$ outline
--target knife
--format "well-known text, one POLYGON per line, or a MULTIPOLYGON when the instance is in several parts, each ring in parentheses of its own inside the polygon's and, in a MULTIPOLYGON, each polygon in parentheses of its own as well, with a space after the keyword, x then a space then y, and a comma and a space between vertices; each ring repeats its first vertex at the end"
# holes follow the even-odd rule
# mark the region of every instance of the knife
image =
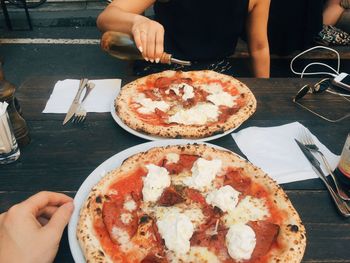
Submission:
POLYGON ((85 78, 81 80, 80 81, 80 85, 76 95, 67 113, 63 122, 63 125, 65 125, 74 115, 80 104, 80 99, 82 92, 84 89, 89 79, 85 78))
POLYGON ((296 139, 295 140, 295 141, 312 166, 313 169, 323 182, 328 190, 339 211, 343 216, 348 217, 350 216, 350 208, 345 201, 344 201, 336 194, 331 186, 328 181, 320 166, 320 165, 319 161, 315 158, 309 149, 303 144, 296 139))

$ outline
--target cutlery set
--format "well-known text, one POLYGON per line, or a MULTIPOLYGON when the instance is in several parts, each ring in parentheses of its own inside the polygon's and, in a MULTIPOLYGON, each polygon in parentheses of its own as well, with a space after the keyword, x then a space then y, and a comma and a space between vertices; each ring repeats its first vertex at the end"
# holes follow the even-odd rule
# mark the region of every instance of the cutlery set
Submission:
POLYGON ((314 142, 312 138, 310 133, 305 129, 303 129, 302 134, 299 139, 294 139, 299 147, 312 166, 312 168, 315 172, 320 178, 325 185, 337 207, 337 208, 342 215, 346 217, 350 217, 350 206, 346 201, 350 201, 350 197, 343 188, 341 184, 339 183, 337 178, 334 174, 327 160, 323 154, 314 142), (320 163, 313 154, 314 152, 320 155, 327 171, 331 177, 335 187, 335 189, 331 184, 327 176, 323 171, 320 163))
POLYGON ((63 126, 64 125, 70 120, 75 123, 80 123, 86 120, 87 112, 84 107, 84 103, 91 91, 95 86, 95 84, 91 82, 86 78, 80 80, 79 88, 67 113, 63 122, 63 126), (85 88, 85 93, 83 98, 81 101, 80 99, 84 90, 85 88))

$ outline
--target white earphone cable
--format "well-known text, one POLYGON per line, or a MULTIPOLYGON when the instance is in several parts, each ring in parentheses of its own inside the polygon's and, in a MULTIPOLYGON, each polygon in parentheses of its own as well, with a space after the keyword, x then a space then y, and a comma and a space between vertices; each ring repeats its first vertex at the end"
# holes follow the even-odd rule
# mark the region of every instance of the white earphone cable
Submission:
POLYGON ((340 66, 340 57, 339 53, 335 50, 331 48, 322 46, 317 46, 310 48, 300 53, 293 58, 290 63, 290 68, 293 73, 301 76, 301 78, 305 75, 317 75, 326 74, 335 77, 339 74, 340 66), (316 62, 308 64, 303 70, 302 72, 298 72, 294 70, 293 65, 294 61, 298 58, 307 53, 316 49, 325 49, 334 52, 337 56, 337 68, 336 70, 328 65, 320 62, 316 62), (313 72, 305 73, 306 69, 312 65, 319 65, 324 66, 330 69, 337 74, 335 74, 328 72, 313 72))

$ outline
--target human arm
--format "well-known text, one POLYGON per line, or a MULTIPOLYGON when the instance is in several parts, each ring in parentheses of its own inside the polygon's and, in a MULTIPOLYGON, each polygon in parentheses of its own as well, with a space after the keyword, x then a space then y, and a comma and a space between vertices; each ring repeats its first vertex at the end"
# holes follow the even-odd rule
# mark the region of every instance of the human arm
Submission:
POLYGON ((73 211, 73 207, 72 198, 62 194, 50 192, 41 192, 12 207, 6 212, 0 215, 0 262, 47 263, 53 261, 57 253, 60 240, 65 227, 67 224, 73 211))
POLYGON ((114 31, 126 33, 133 37, 136 45, 142 53, 143 57, 147 60, 159 62, 164 50, 163 44, 164 42, 164 29, 162 25, 142 15, 142 12, 154 3, 156 0, 115 0, 110 4, 109 4, 103 12, 99 16, 97 20, 97 26, 102 31, 114 31))
POLYGON ((270 0, 257 0, 255 1, 250 1, 249 8, 249 12, 247 20, 247 33, 248 47, 251 59, 252 64, 252 68, 254 76, 260 78, 270 78, 270 56, 268 39, 267 32, 267 27, 269 11, 270 0))

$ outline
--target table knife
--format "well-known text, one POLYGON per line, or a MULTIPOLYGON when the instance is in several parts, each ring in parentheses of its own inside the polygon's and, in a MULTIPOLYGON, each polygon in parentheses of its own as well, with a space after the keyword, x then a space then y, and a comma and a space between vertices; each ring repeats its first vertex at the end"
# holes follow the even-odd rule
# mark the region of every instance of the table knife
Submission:
POLYGON ((296 139, 295 140, 301 150, 308 160, 312 166, 313 169, 323 182, 328 190, 339 211, 343 216, 348 217, 350 216, 350 208, 345 201, 344 201, 337 195, 328 181, 320 166, 320 165, 319 161, 315 158, 309 149, 303 144, 296 139))
POLYGON ((65 125, 74 115, 80 104, 80 99, 82 92, 83 91, 85 87, 88 82, 88 79, 85 78, 80 81, 80 85, 76 95, 67 113, 63 122, 63 125, 65 125))

